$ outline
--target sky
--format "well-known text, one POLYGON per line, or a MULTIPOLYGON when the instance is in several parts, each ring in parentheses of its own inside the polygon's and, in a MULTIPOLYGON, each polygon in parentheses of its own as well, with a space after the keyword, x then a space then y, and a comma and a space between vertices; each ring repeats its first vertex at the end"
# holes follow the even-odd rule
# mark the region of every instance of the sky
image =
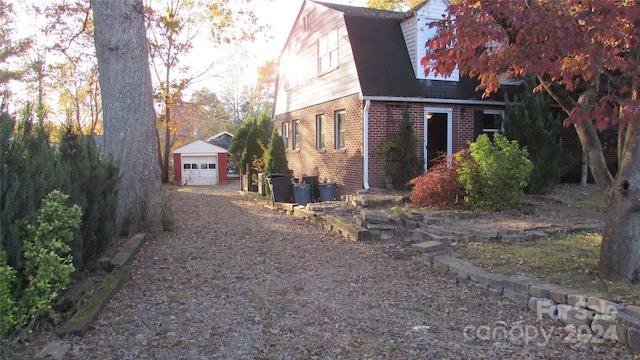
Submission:
MULTIPOLYGON (((262 22, 267 24, 272 28, 268 31, 271 39, 246 45, 247 52, 247 56, 239 60, 235 60, 231 66, 235 66, 239 64, 248 69, 249 74, 242 76, 242 80, 250 83, 254 82, 257 75, 256 71, 251 71, 252 68, 256 68, 271 59, 277 59, 285 43, 304 0, 266 0, 261 2, 253 2, 255 5, 254 11, 257 18, 262 22)), ((190 58, 190 66, 194 67, 198 67, 198 62, 208 58, 210 51, 206 46, 201 48, 196 48, 193 54, 190 58)), ((368 0, 318 0, 323 2, 357 6, 365 6, 368 0)), ((213 90, 209 84, 207 87, 213 90)))
MULTIPOLYGON (((229 59, 226 65, 219 66, 212 72, 215 76, 203 80, 193 85, 191 89, 193 91, 206 87, 211 91, 220 92, 222 88, 228 86, 229 82, 237 81, 239 86, 255 84, 257 77, 257 67, 272 59, 277 59, 282 49, 304 0, 265 0, 261 1, 253 1, 255 14, 259 21, 267 24, 271 27, 269 31, 270 39, 245 45, 246 54, 234 57, 229 56, 237 49, 214 49, 211 44, 204 41, 202 45, 196 45, 191 55, 183 62, 189 65, 191 73, 197 73, 199 69, 203 69, 209 66, 212 58, 217 57, 229 59)), ((34 19, 28 16, 18 16, 15 26, 21 36, 40 36, 33 25, 34 19)), ((368 0, 320 0, 325 2, 357 6, 365 6, 368 0)), ((31 4, 42 4, 42 0, 12 0, 18 9, 31 4)))

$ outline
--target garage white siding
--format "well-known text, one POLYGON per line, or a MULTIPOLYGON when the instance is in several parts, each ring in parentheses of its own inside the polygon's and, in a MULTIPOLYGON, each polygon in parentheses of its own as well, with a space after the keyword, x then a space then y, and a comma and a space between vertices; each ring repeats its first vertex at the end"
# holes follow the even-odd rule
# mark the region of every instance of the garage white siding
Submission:
POLYGON ((182 155, 182 177, 183 185, 218 185, 218 163, 217 156, 196 156, 182 155))
POLYGON ((226 150, 220 147, 201 140, 197 140, 173 151, 174 165, 174 177, 180 185, 196 186, 201 185, 215 185, 226 181, 226 150))

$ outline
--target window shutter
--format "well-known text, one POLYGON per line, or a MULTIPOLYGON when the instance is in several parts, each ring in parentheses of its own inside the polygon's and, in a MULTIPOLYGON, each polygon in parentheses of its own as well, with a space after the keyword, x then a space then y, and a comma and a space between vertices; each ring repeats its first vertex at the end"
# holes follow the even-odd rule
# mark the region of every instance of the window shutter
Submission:
POLYGON ((473 141, 477 140, 478 136, 483 133, 484 123, 484 114, 482 110, 478 110, 474 112, 474 130, 473 141))

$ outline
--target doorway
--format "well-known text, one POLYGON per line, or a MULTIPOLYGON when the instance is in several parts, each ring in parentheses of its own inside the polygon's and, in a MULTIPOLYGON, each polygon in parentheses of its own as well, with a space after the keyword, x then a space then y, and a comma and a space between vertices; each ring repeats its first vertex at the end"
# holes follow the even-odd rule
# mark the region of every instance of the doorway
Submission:
POLYGON ((434 161, 443 154, 450 155, 452 151, 452 109, 446 108, 434 108, 426 107, 424 112, 425 116, 425 131, 424 148, 425 170, 427 170, 434 165, 434 161))

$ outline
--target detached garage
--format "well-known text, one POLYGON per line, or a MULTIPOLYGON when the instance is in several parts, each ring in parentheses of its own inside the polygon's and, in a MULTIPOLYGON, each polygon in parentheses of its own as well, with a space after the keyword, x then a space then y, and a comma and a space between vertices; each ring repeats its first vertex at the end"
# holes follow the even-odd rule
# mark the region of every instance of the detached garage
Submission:
POLYGON ((175 181, 182 185, 214 185, 226 182, 227 169, 226 156, 227 150, 223 148, 209 143, 202 140, 198 140, 173 150, 174 175, 175 181))

